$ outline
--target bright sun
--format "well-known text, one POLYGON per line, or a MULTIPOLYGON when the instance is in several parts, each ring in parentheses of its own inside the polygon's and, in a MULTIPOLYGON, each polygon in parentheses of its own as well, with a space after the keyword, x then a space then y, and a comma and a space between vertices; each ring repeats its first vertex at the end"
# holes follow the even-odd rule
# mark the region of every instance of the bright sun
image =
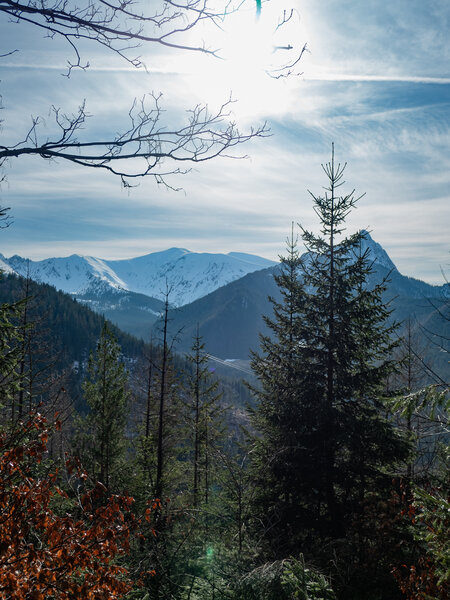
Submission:
POLYGON ((238 100, 235 106, 235 113, 240 118, 246 119, 284 111, 286 102, 285 85, 282 79, 273 78, 280 66, 293 61, 301 50, 300 32, 298 16, 293 12, 288 23, 276 28, 282 19, 291 13, 290 8, 280 9, 280 3, 270 3, 263 6, 260 18, 256 18, 255 7, 246 10, 242 9, 226 19, 223 31, 215 31, 211 37, 219 51, 220 60, 202 56, 191 59, 186 65, 189 76, 189 92, 194 91, 201 101, 206 101, 212 105, 222 102, 231 92, 234 99, 238 100))

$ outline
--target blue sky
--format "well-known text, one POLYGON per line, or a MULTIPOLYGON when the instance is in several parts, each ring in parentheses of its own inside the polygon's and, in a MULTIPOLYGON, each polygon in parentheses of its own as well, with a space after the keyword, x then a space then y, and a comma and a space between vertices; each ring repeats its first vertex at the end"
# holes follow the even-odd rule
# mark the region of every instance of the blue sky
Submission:
POLYGON ((228 60, 217 60, 178 52, 168 53, 154 47, 143 51, 149 72, 134 70, 94 46, 85 49, 92 66, 88 71, 73 73, 70 79, 60 76, 70 52, 64 45, 24 26, 9 23, 0 15, 0 54, 17 47, 21 51, 0 60, 0 90, 3 105, 1 138, 8 142, 24 136, 31 115, 44 115, 50 132, 49 106, 56 105, 70 113, 85 97, 91 115, 88 134, 93 137, 118 129, 134 97, 153 91, 163 93, 166 123, 180 122, 185 110, 202 101, 214 107, 232 91, 238 102, 233 106, 234 116, 243 130, 267 120, 273 136, 255 141, 240 149, 250 157, 243 160, 217 159, 171 182, 185 191, 174 193, 148 180, 129 192, 121 188, 119 181, 110 175, 62 163, 54 164, 38 159, 16 159, 6 165, 7 182, 2 184, 0 204, 10 206, 15 223, 1 234, 0 253, 39 258, 77 253, 109 258, 129 257, 176 246, 198 251, 245 251, 275 259, 281 252, 292 220, 318 230, 308 190, 319 193, 325 183, 320 164, 328 160, 333 140, 337 159, 348 163, 346 174, 349 188, 366 194, 348 220, 348 231, 367 227, 403 273, 436 283, 442 283, 441 267, 449 271, 450 173, 450 5, 447 0, 338 1, 328 0, 271 1, 263 4, 261 22, 255 23, 252 4, 228 24, 225 33, 201 32, 223 48, 228 60), (278 41, 300 47, 306 42, 309 50, 301 62, 302 75, 285 80, 270 80, 261 70, 261 60, 273 60, 266 41, 281 10, 295 8, 295 16, 278 41))

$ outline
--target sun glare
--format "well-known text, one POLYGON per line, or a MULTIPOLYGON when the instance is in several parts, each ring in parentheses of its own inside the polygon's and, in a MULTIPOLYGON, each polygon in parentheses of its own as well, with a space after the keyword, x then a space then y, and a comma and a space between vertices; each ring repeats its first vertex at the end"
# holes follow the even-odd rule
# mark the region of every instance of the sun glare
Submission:
POLYGON ((280 21, 289 9, 283 12, 278 3, 277 8, 265 4, 258 19, 255 10, 241 10, 225 19, 224 30, 216 30, 209 38, 219 50, 220 59, 200 56, 186 64, 188 75, 189 91, 195 94, 201 102, 216 105, 232 94, 233 99, 237 100, 233 110, 239 119, 248 119, 283 112, 287 101, 283 79, 273 78, 280 66, 289 62, 299 50, 299 21, 295 14, 288 26, 276 28, 280 21))

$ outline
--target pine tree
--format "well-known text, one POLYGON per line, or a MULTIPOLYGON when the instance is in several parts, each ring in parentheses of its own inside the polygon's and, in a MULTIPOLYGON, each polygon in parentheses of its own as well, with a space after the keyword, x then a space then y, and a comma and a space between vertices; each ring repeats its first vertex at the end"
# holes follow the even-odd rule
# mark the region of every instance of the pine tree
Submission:
POLYGON ((145 357, 146 361, 145 368, 145 402, 144 417, 141 434, 139 438, 139 446, 138 457, 140 461, 145 480, 153 489, 154 443, 154 423, 155 421, 154 406, 155 401, 154 376, 155 367, 154 362, 154 353, 153 340, 151 337, 149 347, 149 354, 145 357))
MULTIPOLYGON (((307 434, 309 420, 305 412, 306 405, 301 403, 301 388, 303 368, 304 345, 302 341, 302 325, 301 321, 303 288, 300 278, 301 260, 292 227, 291 237, 287 239, 287 257, 282 257, 280 270, 274 277, 281 294, 281 301, 270 298, 273 308, 273 318, 264 317, 267 326, 273 332, 271 336, 260 335, 261 354, 252 353, 252 368, 259 380, 259 386, 251 389, 257 400, 257 406, 252 415, 254 426, 259 434, 255 441, 255 451, 252 456, 258 492, 255 497, 256 511, 261 515, 271 546, 277 548, 277 554, 282 555, 287 531, 281 524, 291 529, 293 518, 299 518, 298 494, 305 495, 307 482, 305 478, 305 447, 298 442, 307 434), (303 471, 300 475, 298 464, 303 464, 303 471)), ((294 542, 290 534, 290 543, 294 542)))
POLYGON ((362 537, 352 529, 362 513, 369 496, 389 494, 390 482, 389 468, 407 453, 406 446, 383 415, 378 399, 387 375, 396 367, 391 357, 395 344, 391 338, 396 326, 388 323, 390 312, 383 301, 384 282, 369 289, 367 282, 371 267, 369 252, 360 250, 364 231, 343 238, 345 219, 358 201, 353 192, 339 197, 336 190, 343 184, 345 165, 335 164, 333 147, 331 161, 322 166, 328 180, 324 197, 311 194, 321 227, 321 236, 300 228, 307 253, 299 258, 293 235, 288 245, 288 257, 282 260, 282 275, 276 278, 283 298, 280 303, 273 302, 275 318, 266 320, 274 338, 262 338, 262 355, 254 355, 253 368, 260 381, 261 389, 255 391, 257 403, 253 422, 261 436, 255 440, 255 466, 260 482, 259 506, 271 550, 278 558, 308 548, 315 552, 325 541, 354 537, 360 539, 358 561, 364 562, 362 537), (272 507, 263 515, 263 506, 272 507))
POLYGON ((24 301, 14 303, 2 303, 0 306, 0 409, 2 412, 2 421, 5 423, 10 422, 14 422, 16 418, 15 401, 15 397, 21 390, 20 366, 23 355, 22 350, 23 341, 21 327, 16 323, 23 313, 23 307, 24 301))
POLYGON ((192 446, 192 487, 193 505, 196 509, 202 500, 206 505, 209 500, 211 481, 211 465, 212 445, 220 433, 220 417, 221 410, 217 403, 220 397, 218 391, 218 381, 212 380, 208 365, 208 357, 205 352, 205 345, 199 333, 199 328, 197 324, 197 330, 193 341, 191 353, 186 357, 193 371, 188 375, 187 388, 187 420, 192 446))
POLYGON ((81 426, 85 433, 78 437, 84 438, 81 450, 82 458, 87 462, 88 470, 94 475, 109 489, 117 480, 118 470, 123 462, 125 454, 125 429, 129 396, 127 385, 128 376, 121 358, 120 348, 105 322, 101 332, 95 354, 90 355, 88 366, 88 374, 83 386, 86 401, 90 410, 81 426))

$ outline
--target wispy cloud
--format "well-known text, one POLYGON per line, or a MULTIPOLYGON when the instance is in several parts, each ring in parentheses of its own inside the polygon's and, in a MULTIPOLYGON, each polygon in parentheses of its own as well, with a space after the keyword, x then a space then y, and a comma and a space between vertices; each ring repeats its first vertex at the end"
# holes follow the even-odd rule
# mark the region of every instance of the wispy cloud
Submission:
MULTIPOLYGON (((156 74, 183 75, 182 71, 164 67, 160 68, 156 67, 142 68, 138 69, 130 65, 89 65, 88 72, 105 73, 140 73, 144 75, 153 73, 156 74)), ((17 70, 17 69, 32 70, 36 70, 41 73, 44 71, 57 71, 65 75, 66 73, 64 67, 60 62, 52 64, 47 63, 43 65, 39 63, 3 62, 1 64, 2 68, 17 70)))

